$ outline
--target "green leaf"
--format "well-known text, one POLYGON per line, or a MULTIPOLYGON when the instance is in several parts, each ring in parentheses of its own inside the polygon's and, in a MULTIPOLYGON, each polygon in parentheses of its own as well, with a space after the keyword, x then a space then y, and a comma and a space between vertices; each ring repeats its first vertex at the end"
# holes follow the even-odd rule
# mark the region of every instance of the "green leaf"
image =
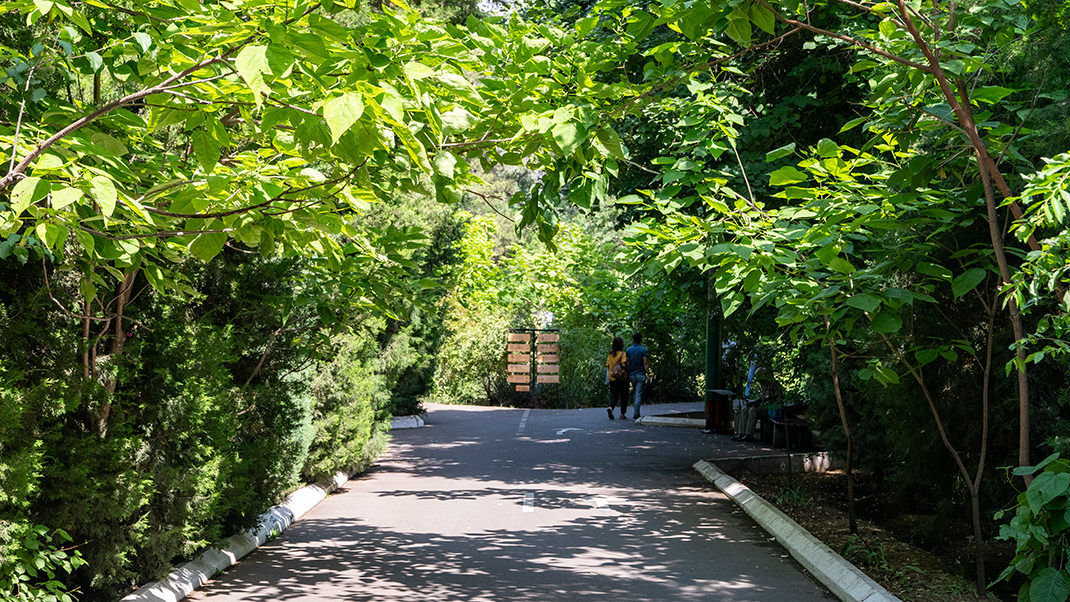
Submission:
POLYGON ((74 11, 69 17, 72 22, 85 32, 89 34, 93 33, 91 26, 87 18, 80 11, 74 11))
POLYGON ((902 321, 897 312, 885 308, 873 317, 871 323, 872 327, 875 332, 886 334, 892 334, 899 331, 902 326, 902 321))
POLYGON ((206 128, 198 128, 190 133, 190 139, 193 147, 194 153, 205 174, 211 174, 219 159, 222 146, 218 141, 213 138, 206 128))
POLYGON ((770 174, 770 186, 782 186, 804 182, 808 179, 806 174, 791 166, 784 166, 770 174))
POLYGON ((102 213, 105 217, 111 217, 115 209, 117 197, 117 192, 114 184, 109 178, 102 176, 94 176, 90 182, 91 192, 102 213))
POLYGON ((411 61, 404 66, 403 69, 406 75, 410 78, 414 80, 424 79, 435 75, 435 70, 423 64, 416 61, 411 61))
POLYGON ((846 260, 840 257, 835 257, 828 264, 829 269, 844 274, 850 274, 856 271, 856 270, 852 264, 846 260))
POLYGON ((332 137, 332 142, 337 143, 340 138, 362 115, 364 111, 363 95, 351 92, 334 98, 326 102, 323 107, 323 113, 332 137))
POLYGON ((962 60, 954 59, 944 62, 942 65, 943 69, 948 72, 957 76, 961 76, 965 74, 966 65, 962 60))
POLYGON ((732 40, 743 46, 749 46, 751 42, 751 23, 745 12, 742 10, 742 6, 737 6, 729 16, 725 32, 732 40))
POLYGON ((757 3, 750 5, 749 12, 750 20, 761 29, 770 35, 774 34, 775 20, 775 15, 763 6, 757 3))
POLYGON ((69 230, 61 224, 50 222, 40 223, 38 227, 39 231, 43 225, 44 233, 40 237, 50 249, 55 250, 62 246, 69 234, 69 230))
POLYGON ((898 374, 893 370, 879 365, 874 367, 874 372, 877 378, 877 380, 883 384, 899 384, 900 380, 898 374))
POLYGON ((866 293, 859 293, 852 296, 845 301, 847 305, 860 309, 866 312, 872 312, 881 306, 881 299, 874 295, 866 293))
POLYGON ((99 72, 103 66, 104 62, 100 54, 94 51, 85 53, 85 57, 93 73, 99 72))
POLYGON ((1070 596, 1070 577, 1064 572, 1051 567, 1045 567, 1035 574, 1028 586, 1029 598, 1030 602, 1065 602, 1070 596))
POLYGON ((80 200, 84 193, 80 190, 74 188, 66 187, 51 194, 51 204, 52 208, 57 210, 62 209, 80 200))
POLYGON ((972 290, 981 282, 985 279, 987 272, 981 268, 973 268, 955 278, 952 282, 952 291, 955 298, 959 298, 966 293, 972 290))
POLYGON ((1049 502, 1060 496, 1065 496, 1070 490, 1070 473, 1063 473, 1043 472, 1035 478, 1026 491, 1026 499, 1030 509, 1035 514, 1039 514, 1049 502))
POLYGON ((919 364, 923 366, 930 363, 940 356, 940 352, 935 349, 930 349, 918 349, 914 351, 914 355, 919 364))
POLYGON ((849 130, 853 129, 859 125, 864 123, 871 118, 867 116, 865 117, 860 117, 849 121, 841 127, 838 133, 842 133, 849 130))
POLYGON ((794 152, 797 145, 793 142, 768 152, 765 158, 768 163, 789 155, 794 152))
POLYGON ((952 272, 948 269, 942 266, 927 262, 919 262, 915 268, 918 272, 945 280, 950 281, 952 278, 952 272))
POLYGON ((147 34, 143 32, 136 32, 133 36, 135 42, 139 48, 142 54, 146 53, 150 49, 152 42, 152 38, 147 34))
POLYGON ((49 187, 47 182, 38 177, 27 177, 17 182, 14 187, 11 194, 11 209, 15 217, 21 215, 28 207, 44 197, 48 192, 49 187))
POLYGON ((552 135, 553 139, 561 150, 562 154, 566 156, 572 155, 579 147, 585 138, 584 134, 576 123, 569 121, 567 122, 557 123, 552 130, 552 135))
POLYGON ((262 45, 249 45, 241 50, 235 60, 235 67, 239 74, 256 96, 258 103, 260 99, 260 91, 270 91, 263 78, 263 74, 269 72, 269 66, 267 56, 267 47, 262 45))
POLYGON ((605 126, 597 130, 596 134, 597 138, 613 157, 624 160, 625 156, 621 141, 617 133, 610 126, 605 126))
POLYGON ((94 132, 91 136, 91 143, 103 151, 111 155, 122 156, 128 154, 128 149, 117 139, 107 134, 100 132, 94 132))
POLYGON ((595 15, 583 18, 576 21, 576 32, 578 39, 587 36, 597 25, 599 21, 599 17, 595 15))
POLYGON ((452 153, 448 151, 440 151, 435 155, 434 162, 434 170, 437 175, 452 180, 455 176, 455 170, 457 162, 457 157, 452 153))
POLYGON ((742 305, 745 299, 744 295, 738 291, 734 290, 721 296, 721 301, 723 316, 726 318, 736 312, 742 305))
POLYGON ((987 86, 974 90, 971 96, 974 101, 985 102, 993 104, 1001 100, 1005 97, 1016 92, 1015 90, 999 86, 987 86))
POLYGON ((833 140, 826 138, 822 138, 817 145, 817 151, 820 156, 824 158, 836 158, 839 154, 839 147, 833 140))
POLYGON ((190 253, 195 257, 205 262, 209 261, 221 252, 227 240, 227 235, 224 233, 205 233, 199 235, 190 243, 189 248, 190 253))

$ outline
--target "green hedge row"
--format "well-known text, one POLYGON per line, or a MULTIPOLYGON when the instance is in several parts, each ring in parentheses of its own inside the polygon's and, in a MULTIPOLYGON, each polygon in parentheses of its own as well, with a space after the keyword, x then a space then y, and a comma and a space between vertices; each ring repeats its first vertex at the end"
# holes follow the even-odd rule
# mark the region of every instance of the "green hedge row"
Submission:
MULTIPOLYGON (((271 259, 228 252, 207 266, 192 267, 196 298, 170 298, 151 292, 139 278, 126 312, 123 354, 106 354, 109 344, 96 344, 95 377, 86 379, 84 323, 78 314, 58 307, 77 307, 77 280, 50 266, 30 263, 0 262, 0 277, 9 283, 0 296, 0 429, 0 591, 2 598, 25 600, 66 590, 82 600, 115 600, 144 582, 163 576, 173 564, 254 523, 257 516, 301 484, 364 465, 384 446, 396 388, 415 399, 430 367, 418 316, 404 325, 369 316, 348 316, 345 328, 324 329, 318 307, 294 305, 294 290, 308 272, 300 259, 271 259)), ((92 322, 94 336, 107 325, 92 322)))

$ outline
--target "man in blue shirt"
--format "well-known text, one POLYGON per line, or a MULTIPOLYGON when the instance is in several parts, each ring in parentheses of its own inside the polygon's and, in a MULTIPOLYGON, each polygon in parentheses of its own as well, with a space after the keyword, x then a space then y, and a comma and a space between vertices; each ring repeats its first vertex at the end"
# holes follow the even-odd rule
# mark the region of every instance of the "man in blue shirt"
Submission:
POLYGON ((643 388, 649 374, 648 351, 642 344, 642 335, 638 332, 633 335, 633 345, 625 350, 629 372, 629 378, 634 390, 633 414, 632 419, 636 421, 640 416, 640 410, 643 388))

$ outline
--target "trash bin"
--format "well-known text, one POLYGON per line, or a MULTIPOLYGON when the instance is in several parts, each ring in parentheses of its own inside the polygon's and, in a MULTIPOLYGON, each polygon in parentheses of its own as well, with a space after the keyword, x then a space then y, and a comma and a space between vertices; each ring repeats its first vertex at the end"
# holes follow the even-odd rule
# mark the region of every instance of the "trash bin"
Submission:
POLYGON ((736 396, 734 392, 724 389, 707 389, 705 409, 706 432, 717 433, 732 432, 732 415, 731 400, 736 396))

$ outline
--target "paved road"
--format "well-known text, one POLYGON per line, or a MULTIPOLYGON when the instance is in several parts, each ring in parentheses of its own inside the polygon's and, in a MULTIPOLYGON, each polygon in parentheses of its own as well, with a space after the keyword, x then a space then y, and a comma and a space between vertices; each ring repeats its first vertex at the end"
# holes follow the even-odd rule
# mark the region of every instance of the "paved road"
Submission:
POLYGON ((535 410, 433 406, 426 427, 395 432, 390 451, 368 472, 328 498, 279 538, 258 550, 188 599, 210 601, 324 600, 433 602, 476 601, 544 602, 553 600, 658 601, 705 600, 803 602, 834 599, 736 507, 689 468, 694 461, 722 453, 739 444, 692 429, 645 426, 607 418, 604 410, 535 410))

